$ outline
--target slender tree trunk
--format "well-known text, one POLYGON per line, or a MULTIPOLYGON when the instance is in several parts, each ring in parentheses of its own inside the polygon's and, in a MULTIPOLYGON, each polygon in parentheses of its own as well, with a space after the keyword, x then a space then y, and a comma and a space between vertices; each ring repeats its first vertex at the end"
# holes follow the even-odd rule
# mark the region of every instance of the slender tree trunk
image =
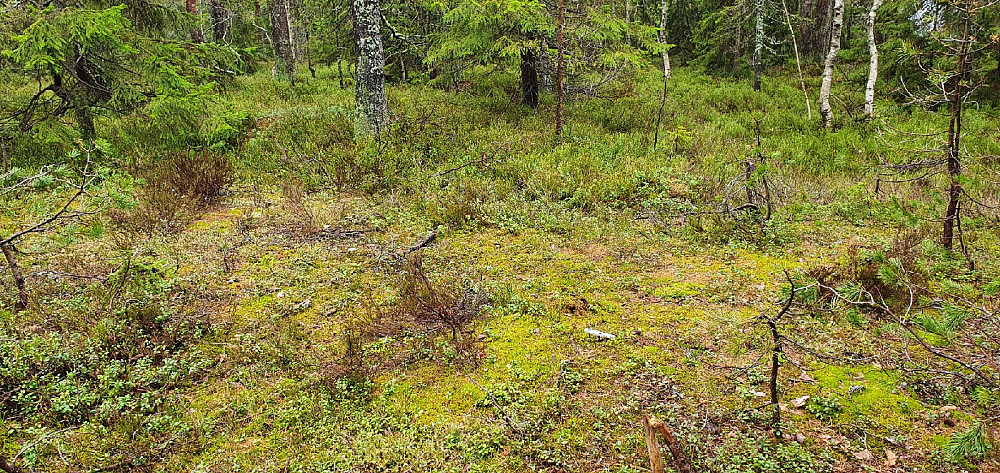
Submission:
POLYGON ((662 66, 664 81, 671 76, 671 69, 668 50, 667 47, 667 30, 666 26, 668 9, 667 0, 661 0, 661 10, 660 23, 659 40, 663 48, 662 57, 662 66))
POLYGON ((346 88, 344 80, 343 69, 342 65, 342 61, 339 57, 337 61, 339 85, 341 89, 342 89, 346 88))
MULTIPOLYGON (((199 26, 191 30, 191 36, 193 41, 197 43, 201 43, 205 41, 204 35, 199 26)), ((198 16, 197 5, 197 0, 186 0, 186 9, 187 13, 193 16, 198 16)))
POLYGON ((294 79, 295 65, 290 39, 287 5, 285 0, 272 0, 271 7, 272 33, 271 31, 272 40, 275 56, 275 70, 278 77, 290 81, 294 79))
POLYGON ((790 33, 793 45, 793 49, 795 53, 797 70, 801 88, 804 95, 807 111, 807 119, 811 121, 811 106, 809 96, 804 81, 799 53, 799 49, 794 28, 792 24, 786 1, 782 0, 782 5, 784 14, 790 33))
POLYGON ((659 40, 663 48, 662 57, 663 83, 661 102, 658 113, 656 127, 654 131, 654 138, 653 149, 655 150, 658 144, 658 135, 662 121, 667 93, 667 82, 671 74, 671 70, 667 46, 667 33, 666 29, 667 17, 667 0, 661 0, 660 3, 661 10, 660 23, 659 40))
POLYGON ((835 0, 831 32, 829 52, 826 57, 821 89, 820 96, 820 110, 824 127, 828 129, 832 128, 833 113, 830 103, 830 99, 835 60, 839 54, 841 42, 841 31, 843 23, 844 0, 835 0))
POLYGON ((355 135, 359 137, 379 136, 388 122, 388 108, 385 91, 384 56, 380 27, 381 14, 379 0, 353 0, 352 7, 357 55, 355 82, 356 110, 355 135))
POLYGON ((557 96, 556 119, 556 137, 561 138, 563 130, 564 73, 564 39, 563 35, 564 21, 564 0, 558 0, 557 25, 557 65, 556 92, 557 96))
POLYGON ((773 343, 771 361, 771 371, 769 383, 772 414, 772 426, 775 436, 780 438, 781 434, 781 423, 780 406, 778 390, 778 377, 782 352, 782 344, 780 336, 778 333, 776 322, 769 320, 773 343))
POLYGON ((870 120, 874 117, 874 99, 875 87, 878 75, 878 67, 879 55, 876 42, 875 31, 875 24, 877 12, 881 4, 882 0, 873 0, 868 16, 867 27, 867 38, 870 55, 870 64, 865 96, 865 114, 867 119, 870 120))
POLYGON ((969 52, 971 15, 966 10, 964 20, 962 42, 958 60, 958 70, 954 80, 954 86, 951 101, 951 110, 948 134, 947 159, 947 168, 950 180, 948 195, 948 202, 944 222, 942 244, 948 251, 953 248, 955 226, 960 225, 959 218, 960 200, 962 192, 962 188, 960 180, 961 172, 961 162, 960 158, 963 108, 966 90, 966 83, 969 67, 969 52))
POLYGON ((27 308, 29 300, 25 280, 16 261, 12 250, 9 245, 0 245, 0 250, 3 254, 11 271, 18 294, 19 299, 14 307, 15 311, 23 310, 27 308))
POLYGON ((524 49, 521 54, 521 74, 522 100, 524 104, 537 110, 539 97, 539 89, 537 65, 537 56, 534 50, 524 49))
POLYGON ((213 40, 217 43, 223 43, 228 33, 230 24, 230 13, 226 8, 223 0, 210 0, 210 15, 212 24, 213 40))
POLYGON ((994 54, 997 61, 997 64, 992 73, 993 86, 999 94, 1000 92, 1000 41, 994 43, 994 54))
POLYGON ((756 19, 755 32, 755 38, 753 58, 754 77, 753 84, 754 91, 761 91, 762 57, 764 38, 764 0, 755 0, 755 15, 756 19))
POLYGON ((307 69, 309 70, 312 77, 314 80, 316 77, 316 70, 312 62, 311 57, 311 51, 309 47, 310 42, 309 39, 309 30, 305 28, 305 35, 304 46, 306 58, 307 65, 307 69))

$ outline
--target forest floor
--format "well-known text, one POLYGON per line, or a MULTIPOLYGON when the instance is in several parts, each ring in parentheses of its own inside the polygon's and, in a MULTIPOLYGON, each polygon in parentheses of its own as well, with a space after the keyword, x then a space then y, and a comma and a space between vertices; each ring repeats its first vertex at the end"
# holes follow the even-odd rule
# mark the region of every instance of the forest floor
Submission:
MULTIPOLYGON (((974 272, 961 255, 944 252, 933 241, 937 225, 923 214, 938 211, 932 189, 892 187, 902 198, 874 194, 868 169, 883 137, 858 125, 829 138, 799 116, 795 89, 782 85, 775 110, 747 93, 745 84, 724 81, 692 98, 682 90, 707 87, 705 78, 681 68, 677 102, 703 100, 705 111, 675 103, 659 151, 650 151, 649 117, 633 127, 629 117, 656 109, 655 88, 611 111, 598 102, 574 105, 566 144, 552 144, 544 117, 509 110, 502 100, 445 98, 444 92, 415 87, 394 94, 401 133, 371 155, 336 141, 350 93, 333 89, 275 99, 251 79, 220 106, 247 124, 231 153, 235 177, 212 203, 188 203, 165 215, 151 176, 109 178, 100 188, 125 203, 19 248, 33 299, 28 311, 10 311, 15 292, 4 278, 0 318, 1 378, 12 394, 4 398, 0 450, 39 471, 141 470, 146 471, 649 471, 641 420, 644 412, 666 421, 698 471, 1000 471, 997 455, 949 457, 954 439, 981 425, 995 439, 1000 395, 974 382, 960 383, 934 369, 942 363, 889 317, 836 304, 814 282, 840 283, 879 267, 879 251, 904 260, 905 268, 936 288, 951 281, 977 287, 1000 276, 1000 239, 989 217, 969 219, 974 272), (764 116, 776 208, 768 223, 695 212, 717 204, 753 147, 754 117, 764 116), (776 327, 784 339, 778 381, 782 423, 776 436, 769 402, 772 334, 764 318, 780 314, 793 284, 802 288, 776 327), (428 104, 451 100, 452 117, 428 104), (584 332, 584 328, 612 334, 610 341, 584 332), (480 127, 470 116, 492 116, 480 127)), ((6 228, 19 226, 18 215, 44 216, 67 194, 38 192, 11 203, 0 221, 6 228)), ((124 123, 111 141, 120 154, 171 155, 134 145, 140 125, 124 123)), ((978 145, 993 151, 996 122, 984 111, 978 145)), ((955 340, 920 330, 935 347, 953 348, 955 340)), ((928 123, 926 117, 900 112, 896 125, 928 123)))

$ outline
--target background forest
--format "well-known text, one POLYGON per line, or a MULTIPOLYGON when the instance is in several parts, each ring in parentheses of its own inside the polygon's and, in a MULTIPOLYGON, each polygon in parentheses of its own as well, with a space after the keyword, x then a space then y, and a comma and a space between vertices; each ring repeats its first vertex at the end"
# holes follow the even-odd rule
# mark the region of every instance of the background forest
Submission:
POLYGON ((475 472, 551 471, 692 472, 1000 471, 1000 2, 982 0, 188 0, 5 0, 0 10, 0 471, 475 472))

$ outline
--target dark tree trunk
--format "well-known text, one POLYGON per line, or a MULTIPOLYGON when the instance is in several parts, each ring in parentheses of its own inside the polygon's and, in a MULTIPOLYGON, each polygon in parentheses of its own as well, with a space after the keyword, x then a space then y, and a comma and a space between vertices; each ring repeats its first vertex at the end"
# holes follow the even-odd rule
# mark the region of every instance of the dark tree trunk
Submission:
POLYGON ((381 12, 378 0, 353 0, 352 7, 357 58, 355 79, 356 111, 355 134, 360 137, 377 136, 383 131, 388 122, 388 108, 385 91, 384 54, 380 30, 381 12))
POLYGON ((342 64, 342 60, 338 58, 337 62, 338 70, 339 87, 342 89, 346 88, 344 80, 343 69, 342 64))
POLYGON ((961 163, 960 156, 961 148, 962 118, 966 89, 967 76, 969 68, 970 16, 967 11, 964 20, 964 31, 962 39, 962 44, 958 59, 958 70, 954 80, 954 84, 952 92, 950 119, 948 133, 947 160, 947 169, 950 179, 950 184, 948 194, 948 202, 943 226, 942 245, 949 250, 953 249, 955 227, 960 224, 960 198, 963 191, 960 180, 961 172, 961 163))
POLYGON ((994 69, 992 73, 992 80, 994 89, 997 94, 1000 94, 1000 42, 996 42, 994 45, 994 52, 997 65, 994 69))
POLYGON ((539 94, 539 90, 537 56, 535 51, 526 49, 521 52, 521 75, 522 97, 523 103, 535 109, 538 107, 539 94))
POLYGON ((96 130, 93 118, 93 114, 88 105, 81 103, 77 103, 74 107, 75 116, 79 126, 80 126, 82 138, 85 142, 93 142, 96 138, 96 130))
POLYGON ((305 32, 305 38, 304 42, 305 46, 305 55, 307 63, 307 67, 313 79, 317 78, 316 77, 316 70, 313 65, 310 52, 309 45, 309 39, 308 28, 305 32))
POLYGON ((14 306, 15 311, 26 309, 29 301, 25 280, 15 259, 14 258, 13 251, 9 245, 0 245, 0 249, 4 256, 14 279, 15 286, 18 292, 18 301, 14 306))
MULTIPOLYGON (((85 86, 79 86, 74 87, 66 85, 59 74, 53 74, 52 79, 53 79, 52 90, 68 107, 67 111, 72 111, 76 120, 84 141, 90 142, 96 139, 96 131, 90 104, 86 97, 85 86)), ((82 82, 87 77, 86 73, 86 69, 78 69, 71 64, 67 66, 82 82)))
POLYGON ((0 455, 0 471, 7 473, 26 473, 24 469, 16 465, 11 463, 2 455, 0 455))
MULTIPOLYGON (((193 16, 198 16, 197 5, 197 0, 186 0, 186 9, 187 13, 193 16)), ((202 31, 199 27, 197 27, 191 30, 191 36, 193 41, 197 43, 204 42, 204 35, 202 31)))
POLYGON ((808 57, 815 58, 825 54, 829 41, 831 18, 833 4, 832 0, 803 0, 800 4, 800 15, 804 20, 802 30, 802 54, 808 57))
POLYGON ((210 0, 210 14, 212 25, 213 40, 217 43, 223 43, 228 33, 230 25, 230 15, 222 0, 210 0))
POLYGON ((288 16, 286 0, 272 0, 271 4, 272 36, 272 41, 275 54, 276 66, 275 65, 276 74, 281 78, 293 81, 295 65, 292 49, 290 42, 288 16))

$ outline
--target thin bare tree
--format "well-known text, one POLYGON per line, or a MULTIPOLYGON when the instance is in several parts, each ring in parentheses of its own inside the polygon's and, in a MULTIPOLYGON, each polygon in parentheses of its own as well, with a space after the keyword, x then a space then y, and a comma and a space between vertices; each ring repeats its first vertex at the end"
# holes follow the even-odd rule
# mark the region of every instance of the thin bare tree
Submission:
POLYGON ((787 6, 786 1, 782 0, 782 5, 786 23, 790 32, 793 45, 793 49, 795 54, 797 70, 801 88, 804 95, 807 111, 807 117, 810 121, 812 117, 811 110, 811 105, 809 97, 804 81, 801 64, 798 45, 796 35, 787 6))

